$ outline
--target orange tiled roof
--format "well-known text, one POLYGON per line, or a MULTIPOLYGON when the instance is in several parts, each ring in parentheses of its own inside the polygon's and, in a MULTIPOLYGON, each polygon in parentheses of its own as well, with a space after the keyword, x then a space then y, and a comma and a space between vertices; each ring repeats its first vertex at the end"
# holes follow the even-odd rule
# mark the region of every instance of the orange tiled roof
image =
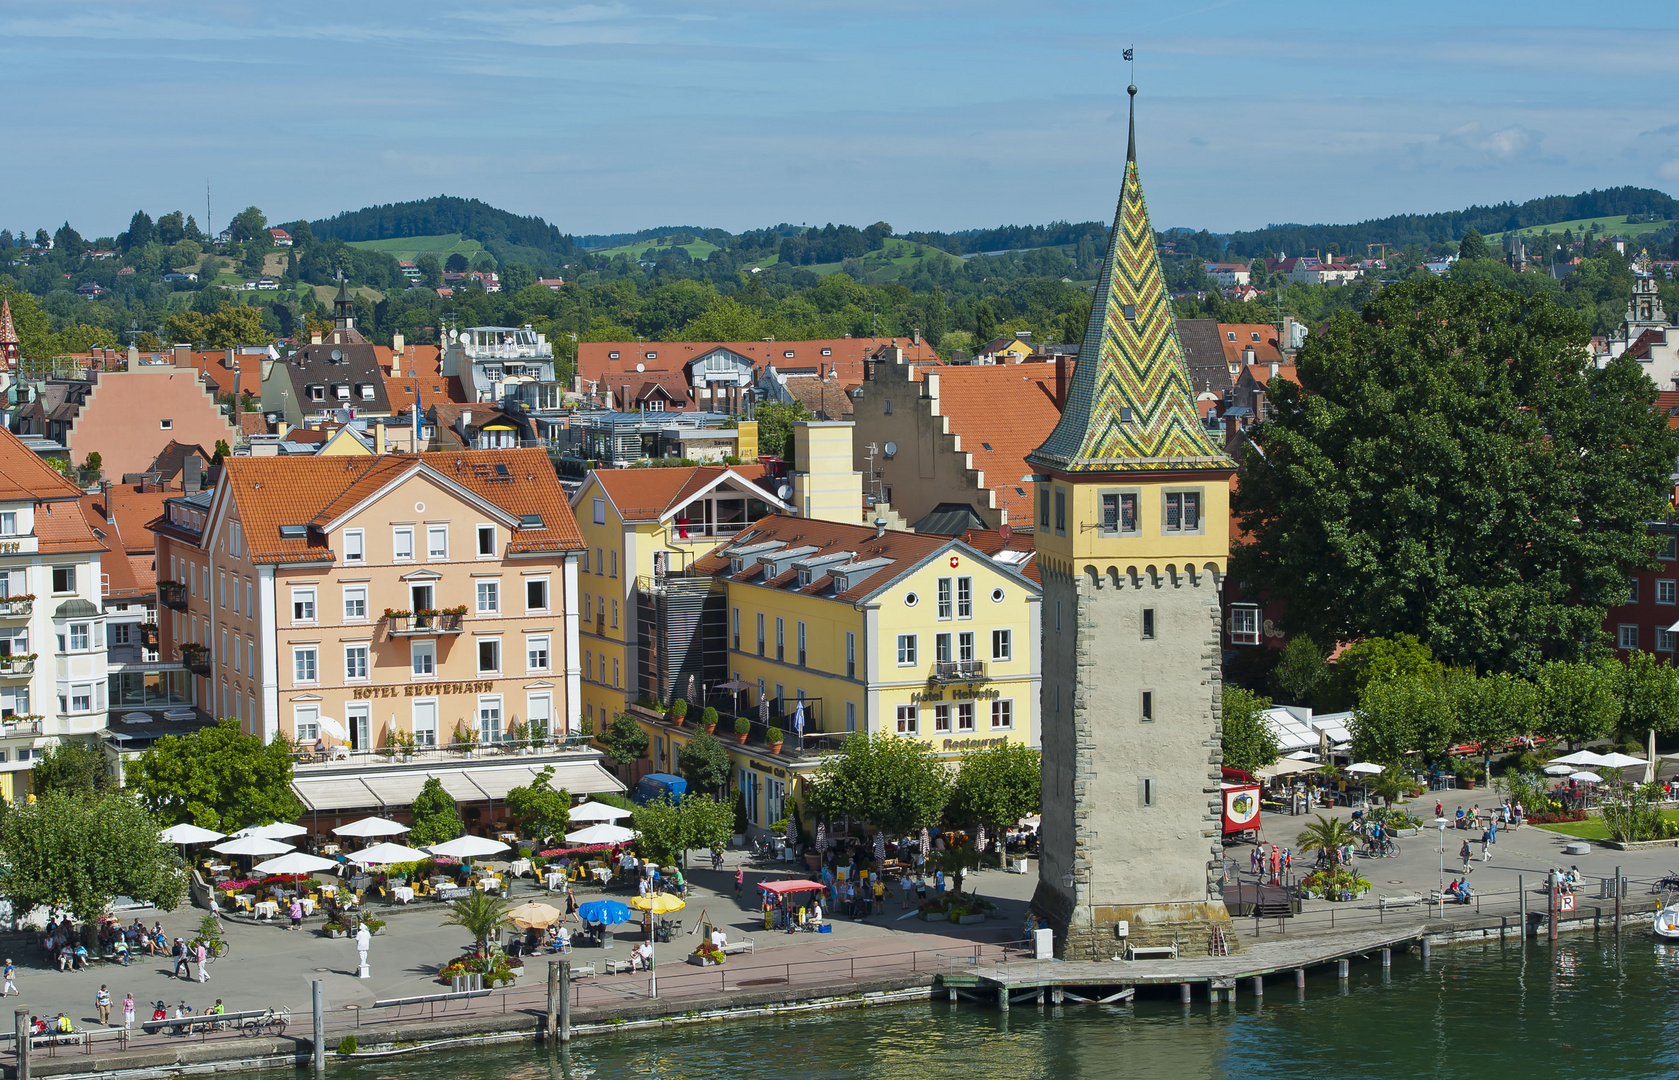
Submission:
POLYGON ((34 531, 40 551, 44 553, 99 551, 105 546, 95 533, 79 499, 72 501, 38 503, 34 518, 34 531))
POLYGON ((996 493, 998 508, 1008 510, 1011 522, 1030 523, 1033 519, 1031 487, 1019 479, 1035 470, 1025 462, 1026 455, 1044 443, 1062 415, 1054 400, 1054 364, 1033 363, 1012 365, 957 365, 938 369, 938 412, 949 418, 948 431, 960 437, 960 451, 971 454, 972 468, 983 471, 982 485, 996 493))
POLYGON ((582 538, 553 467, 543 449, 531 448, 352 458, 328 457, 233 458, 227 462, 223 480, 237 504, 254 562, 322 561, 332 556, 318 530, 415 466, 421 464, 516 517, 535 514, 543 520, 541 528, 515 528, 510 550, 516 554, 582 549, 582 538), (303 538, 281 537, 281 525, 314 525, 303 538), (497 465, 505 466, 505 476, 496 471, 497 465))
POLYGON ((1658 412, 1667 415, 1669 428, 1679 428, 1679 391, 1658 391, 1656 407, 1658 412))
POLYGON ((79 498, 83 492, 73 482, 55 470, 33 452, 14 434, 0 425, 0 500, 50 500, 79 498))
POLYGON ((611 499, 621 518, 626 521, 656 521, 667 511, 682 504, 709 486, 725 473, 732 472, 751 484, 765 474, 764 467, 757 465, 713 466, 596 470, 593 475, 611 499))
POLYGON ((882 346, 896 343, 904 352, 906 361, 914 363, 941 363, 935 350, 924 341, 916 345, 908 338, 885 338, 875 337, 792 341, 672 342, 595 342, 578 344, 578 371, 586 382, 600 382, 608 371, 634 370, 636 363, 655 364, 662 368, 676 369, 720 346, 749 359, 760 372, 765 365, 774 364, 778 369, 831 367, 844 382, 862 381, 866 359, 882 346), (651 360, 645 355, 650 352, 657 354, 651 360), (613 352, 620 354, 616 360, 610 356, 613 352))
POLYGON ((407 376, 384 376, 385 389, 394 414, 410 410, 417 394, 425 407, 440 400, 459 404, 469 404, 463 384, 458 377, 448 377, 432 374, 411 378, 407 376))
POLYGON ((399 356, 392 347, 375 345, 374 349, 377 365, 388 375, 407 376, 411 371, 421 377, 438 377, 440 373, 440 348, 436 345, 408 345, 399 356))

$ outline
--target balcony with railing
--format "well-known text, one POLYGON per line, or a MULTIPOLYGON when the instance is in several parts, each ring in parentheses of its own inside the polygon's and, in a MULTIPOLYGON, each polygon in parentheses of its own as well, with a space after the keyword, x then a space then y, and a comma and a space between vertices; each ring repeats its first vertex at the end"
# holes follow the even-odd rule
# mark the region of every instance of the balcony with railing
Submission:
POLYGON ((14 714, 0 718, 0 737, 6 738, 28 736, 38 736, 42 733, 45 717, 33 714, 14 714))
POLYGON ((24 655, 10 655, 0 656, 0 678, 27 678, 34 674, 37 657, 34 653, 24 655))
POLYGON ((421 610, 416 612, 390 611, 385 612, 389 636, 393 638, 406 637, 436 637, 461 633, 465 609, 421 610))
POLYGON ((184 583, 168 581, 160 581, 157 585, 159 600, 163 605, 177 611, 185 611, 187 607, 187 589, 184 583))
POLYGON ((208 677, 211 673, 211 662, 208 648, 200 645, 184 644, 178 647, 181 660, 186 669, 196 675, 208 677))
POLYGON ((0 599, 0 618, 9 619, 23 619, 31 616, 33 607, 34 596, 19 596, 0 599))
POLYGON ((974 660, 957 660, 953 661, 935 661, 929 681, 938 684, 968 683, 987 679, 986 662, 974 660))

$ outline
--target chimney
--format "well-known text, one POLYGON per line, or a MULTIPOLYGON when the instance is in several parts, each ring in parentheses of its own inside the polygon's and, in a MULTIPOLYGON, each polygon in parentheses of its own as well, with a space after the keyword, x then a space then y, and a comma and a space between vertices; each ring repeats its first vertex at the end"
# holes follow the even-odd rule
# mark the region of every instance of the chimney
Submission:
POLYGON ((374 444, 374 453, 379 456, 383 456, 387 452, 385 424, 377 421, 373 426, 374 444))
POLYGON ((1274 361, 1269 364, 1270 377, 1275 378, 1279 373, 1280 367, 1280 363, 1274 361))
POLYGON ((405 348, 405 336, 399 331, 395 331, 392 336, 393 364, 393 368, 397 366, 401 354, 405 348))
POLYGON ((876 530, 876 538, 880 539, 884 537, 887 527, 887 521, 884 517, 875 519, 874 523, 876 530))
POLYGON ((276 435, 279 440, 284 441, 290 429, 289 423, 283 420, 276 422, 276 435))
POLYGON ((1067 393, 1071 372, 1071 358, 1065 353, 1058 353, 1055 358, 1055 402, 1058 410, 1064 410, 1066 406, 1067 393))
POLYGON ((189 454, 184 458, 182 467, 183 481, 183 490, 187 493, 195 493, 200 490, 202 465, 201 459, 195 454, 189 454))
POLYGON ((173 349, 173 364, 178 367, 192 367, 191 358, 192 351, 190 345, 178 344, 173 349))
POLYGON ((322 334, 318 331, 313 331, 310 336, 310 344, 314 345, 318 345, 322 344, 322 334))
POLYGON ((1239 431, 1238 418, 1232 415, 1227 415, 1223 418, 1224 428, 1224 439, 1226 451, 1230 451, 1236 443, 1239 431))
POLYGON ((1253 396, 1252 423, 1263 421, 1267 393, 1263 390, 1255 390, 1253 396))
POLYGON ((629 389, 627 384, 620 385, 620 397, 618 403, 618 411, 625 412, 630 411, 630 400, 629 389))
POLYGON ((914 328, 912 331, 912 335, 911 339, 913 345, 918 346, 921 344, 921 332, 919 328, 914 328))

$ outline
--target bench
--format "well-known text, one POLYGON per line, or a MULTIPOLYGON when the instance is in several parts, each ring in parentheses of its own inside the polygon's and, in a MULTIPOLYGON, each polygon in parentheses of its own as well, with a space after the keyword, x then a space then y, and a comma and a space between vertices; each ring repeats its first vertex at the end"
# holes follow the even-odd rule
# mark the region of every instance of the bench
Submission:
POLYGON ((1178 959, 1178 949, 1176 945, 1156 946, 1139 946, 1127 944, 1126 949, 1126 960, 1178 959))
POLYGON ((263 1018, 269 1014, 267 1009, 232 1011, 219 1014, 196 1014, 178 1019, 148 1020, 138 1025, 145 1034, 186 1034, 196 1031, 205 1032, 218 1027, 236 1027, 246 1020, 263 1018))
POLYGON ((594 963, 588 963, 584 964, 573 964, 570 968, 570 978, 575 979, 586 977, 593 977, 596 973, 596 968, 594 963))
POLYGON ((742 939, 729 942, 723 946, 721 951, 726 955, 732 955, 742 953, 754 953, 754 942, 750 939, 742 939))
POLYGON ((1384 911, 1388 907, 1407 907, 1425 903, 1438 903, 1438 894, 1432 891, 1428 894, 1418 893, 1409 895, 1392 897, 1378 897, 1378 908, 1384 911))

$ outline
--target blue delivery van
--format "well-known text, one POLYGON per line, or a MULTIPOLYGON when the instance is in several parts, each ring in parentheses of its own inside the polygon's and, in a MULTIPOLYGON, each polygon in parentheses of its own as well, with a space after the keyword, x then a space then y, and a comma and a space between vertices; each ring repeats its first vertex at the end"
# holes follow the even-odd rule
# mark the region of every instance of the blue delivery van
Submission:
POLYGON ((671 774, 653 773, 640 778, 631 797, 632 801, 639 805, 643 805, 667 795, 673 803, 679 804, 687 788, 687 782, 684 778, 671 774))

